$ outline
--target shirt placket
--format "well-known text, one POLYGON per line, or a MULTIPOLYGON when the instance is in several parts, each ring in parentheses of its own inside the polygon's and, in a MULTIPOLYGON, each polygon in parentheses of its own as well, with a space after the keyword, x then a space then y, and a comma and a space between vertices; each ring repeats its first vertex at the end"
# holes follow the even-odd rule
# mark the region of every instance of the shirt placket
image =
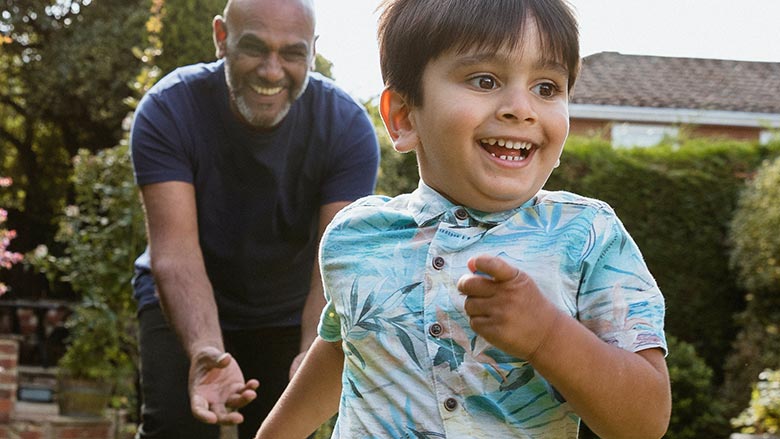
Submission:
POLYGON ((484 234, 484 229, 469 226, 473 221, 466 210, 456 206, 446 213, 439 224, 428 249, 425 274, 425 299, 424 316, 426 331, 426 343, 431 360, 439 358, 439 363, 432 368, 434 387, 438 409, 448 435, 459 437, 473 430, 469 424, 469 417, 463 415, 465 399, 468 393, 464 381, 458 368, 456 353, 462 350, 468 351, 466 334, 470 333, 467 327, 468 321, 462 311, 464 298, 456 289, 457 279, 468 271, 466 264, 469 255, 462 252, 464 248, 472 245, 484 234))

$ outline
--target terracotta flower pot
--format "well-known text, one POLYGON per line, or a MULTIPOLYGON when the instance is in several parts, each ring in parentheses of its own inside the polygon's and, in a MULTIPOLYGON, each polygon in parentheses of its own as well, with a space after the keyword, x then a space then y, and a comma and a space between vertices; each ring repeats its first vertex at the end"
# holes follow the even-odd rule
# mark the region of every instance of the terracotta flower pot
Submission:
POLYGON ((61 416, 86 417, 102 417, 104 411, 107 407, 111 397, 112 387, 110 383, 96 381, 83 379, 67 378, 60 377, 58 381, 58 386, 57 399, 59 410, 61 416))

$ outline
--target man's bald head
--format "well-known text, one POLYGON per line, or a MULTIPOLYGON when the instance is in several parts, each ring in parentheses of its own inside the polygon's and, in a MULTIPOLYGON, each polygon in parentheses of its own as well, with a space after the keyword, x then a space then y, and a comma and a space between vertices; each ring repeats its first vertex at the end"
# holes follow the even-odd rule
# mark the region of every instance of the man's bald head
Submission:
POLYGON ((223 16, 214 17, 214 39, 218 58, 224 58, 227 83, 234 111, 245 122, 257 128, 272 128, 278 125, 285 116, 296 99, 305 91, 308 80, 308 73, 313 64, 315 53, 315 14, 312 0, 228 0, 223 16))
POLYGON ((254 8, 258 7, 267 8, 299 8, 304 14, 309 16, 311 20, 312 28, 315 28, 315 12, 313 0, 228 0, 224 9, 223 14, 227 22, 231 22, 231 15, 235 16, 239 16, 248 8, 254 8))

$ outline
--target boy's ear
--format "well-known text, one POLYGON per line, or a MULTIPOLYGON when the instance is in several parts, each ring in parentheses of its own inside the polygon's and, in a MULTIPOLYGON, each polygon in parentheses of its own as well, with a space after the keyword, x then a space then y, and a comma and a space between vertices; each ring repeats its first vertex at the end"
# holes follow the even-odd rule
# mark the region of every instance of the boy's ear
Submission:
POLYGON ((385 126, 389 134, 393 141, 394 150, 404 153, 412 151, 417 147, 419 140, 417 133, 411 118, 411 108, 403 97, 398 93, 390 89, 385 89, 382 94, 380 100, 380 112, 385 126))
POLYGON ((213 39, 216 50, 216 57, 220 59, 224 57, 226 53, 226 47, 227 29, 225 21, 223 17, 219 15, 214 17, 212 24, 213 30, 213 39))

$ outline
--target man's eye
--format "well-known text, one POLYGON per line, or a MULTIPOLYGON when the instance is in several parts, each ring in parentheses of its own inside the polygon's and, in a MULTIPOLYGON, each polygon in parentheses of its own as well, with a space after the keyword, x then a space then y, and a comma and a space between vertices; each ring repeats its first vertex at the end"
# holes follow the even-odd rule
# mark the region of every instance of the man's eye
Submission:
POLYGON ((559 88, 553 83, 542 83, 535 86, 533 90, 538 94, 543 97, 552 97, 556 96, 559 92, 559 88))
POLYGON ((239 46, 239 50, 244 54, 249 56, 256 57, 263 56, 267 51, 263 46, 255 45, 243 45, 239 46))
POLYGON ((472 78, 469 82, 472 85, 480 89, 486 90, 490 90, 495 89, 498 85, 497 80, 491 76, 486 75, 483 75, 472 78))
POLYGON ((286 51, 281 53, 285 60, 295 62, 307 59, 308 53, 300 51, 286 51))

